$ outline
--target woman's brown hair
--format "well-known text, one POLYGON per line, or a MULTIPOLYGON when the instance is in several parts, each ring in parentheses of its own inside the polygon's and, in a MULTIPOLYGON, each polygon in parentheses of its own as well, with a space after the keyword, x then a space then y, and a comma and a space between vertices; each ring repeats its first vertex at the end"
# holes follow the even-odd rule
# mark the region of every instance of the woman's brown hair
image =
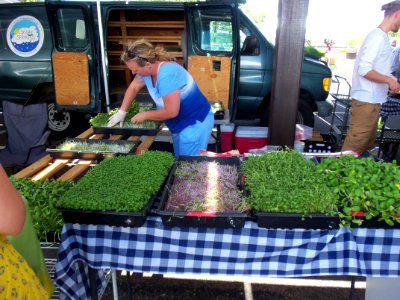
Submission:
POLYGON ((153 44, 144 39, 140 39, 133 42, 134 43, 129 43, 125 51, 121 55, 121 60, 126 63, 131 60, 135 60, 139 66, 143 67, 147 62, 154 63, 157 61, 175 61, 175 58, 168 54, 163 47, 159 46, 153 46, 153 44))

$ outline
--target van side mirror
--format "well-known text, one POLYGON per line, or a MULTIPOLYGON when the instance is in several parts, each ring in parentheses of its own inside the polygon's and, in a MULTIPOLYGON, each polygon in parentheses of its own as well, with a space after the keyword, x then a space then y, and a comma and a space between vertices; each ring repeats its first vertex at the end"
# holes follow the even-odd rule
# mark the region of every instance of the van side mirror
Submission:
POLYGON ((251 35, 246 37, 243 43, 243 45, 241 51, 241 55, 259 55, 260 53, 260 47, 259 42, 256 36, 251 35))

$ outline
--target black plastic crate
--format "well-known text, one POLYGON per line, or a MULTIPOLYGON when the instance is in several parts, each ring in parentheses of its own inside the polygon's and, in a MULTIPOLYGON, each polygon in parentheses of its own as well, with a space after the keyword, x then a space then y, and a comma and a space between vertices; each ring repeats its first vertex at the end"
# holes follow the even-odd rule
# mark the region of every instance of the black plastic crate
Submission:
POLYGON ((317 141, 305 140, 304 143, 305 143, 304 152, 309 153, 330 153, 336 151, 336 139, 333 135, 327 134, 321 134, 323 141, 317 141))
POLYGON ((136 149, 140 142, 138 141, 124 141, 116 140, 94 139, 67 138, 57 144, 56 144, 54 148, 49 148, 45 151, 54 158, 65 159, 77 159, 98 160, 118 155, 127 155, 135 153, 136 149), (127 145, 132 146, 128 153, 120 153, 110 152, 96 151, 98 152, 90 151, 64 150, 56 148, 65 142, 84 142, 90 144, 104 144, 127 145))
MULTIPOLYGON (((174 175, 179 162, 186 161, 190 162, 211 161, 216 161, 221 164, 230 165, 235 165, 240 169, 240 159, 237 157, 214 157, 192 156, 180 156, 175 163, 168 178, 162 194, 160 203, 156 211, 157 214, 161 216, 163 224, 167 226, 178 227, 200 227, 223 228, 241 228, 244 226, 245 222, 250 216, 248 212, 222 212, 210 213, 199 211, 168 211, 164 210, 169 197, 169 191, 174 181, 175 176, 174 175)), ((240 170, 239 170, 239 179, 240 177, 240 170)))

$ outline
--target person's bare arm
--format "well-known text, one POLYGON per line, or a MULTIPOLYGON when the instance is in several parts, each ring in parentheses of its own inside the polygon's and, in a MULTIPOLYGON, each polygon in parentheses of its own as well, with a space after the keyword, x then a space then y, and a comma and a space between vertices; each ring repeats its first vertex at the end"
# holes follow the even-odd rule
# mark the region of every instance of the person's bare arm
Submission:
POLYGON ((9 235, 17 235, 22 229, 24 225, 25 219, 25 206, 21 197, 18 192, 12 184, 2 166, 0 164, 0 234, 9 235))
POLYGON ((385 83, 389 85, 389 88, 392 92, 396 93, 400 91, 400 85, 395 77, 391 75, 390 76, 384 75, 374 70, 370 71, 364 75, 364 79, 365 78, 371 81, 379 83, 385 83))

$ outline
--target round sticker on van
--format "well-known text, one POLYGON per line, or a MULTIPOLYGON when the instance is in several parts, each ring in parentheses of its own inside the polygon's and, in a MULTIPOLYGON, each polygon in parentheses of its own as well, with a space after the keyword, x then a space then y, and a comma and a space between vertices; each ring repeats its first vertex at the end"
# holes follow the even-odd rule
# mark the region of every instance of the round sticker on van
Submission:
POLYGON ((7 39, 8 45, 13 52, 18 55, 22 57, 29 57, 35 55, 41 48, 43 44, 44 36, 44 32, 42 24, 35 18, 31 16, 25 15, 17 18, 12 21, 8 27, 7 32, 7 39))

